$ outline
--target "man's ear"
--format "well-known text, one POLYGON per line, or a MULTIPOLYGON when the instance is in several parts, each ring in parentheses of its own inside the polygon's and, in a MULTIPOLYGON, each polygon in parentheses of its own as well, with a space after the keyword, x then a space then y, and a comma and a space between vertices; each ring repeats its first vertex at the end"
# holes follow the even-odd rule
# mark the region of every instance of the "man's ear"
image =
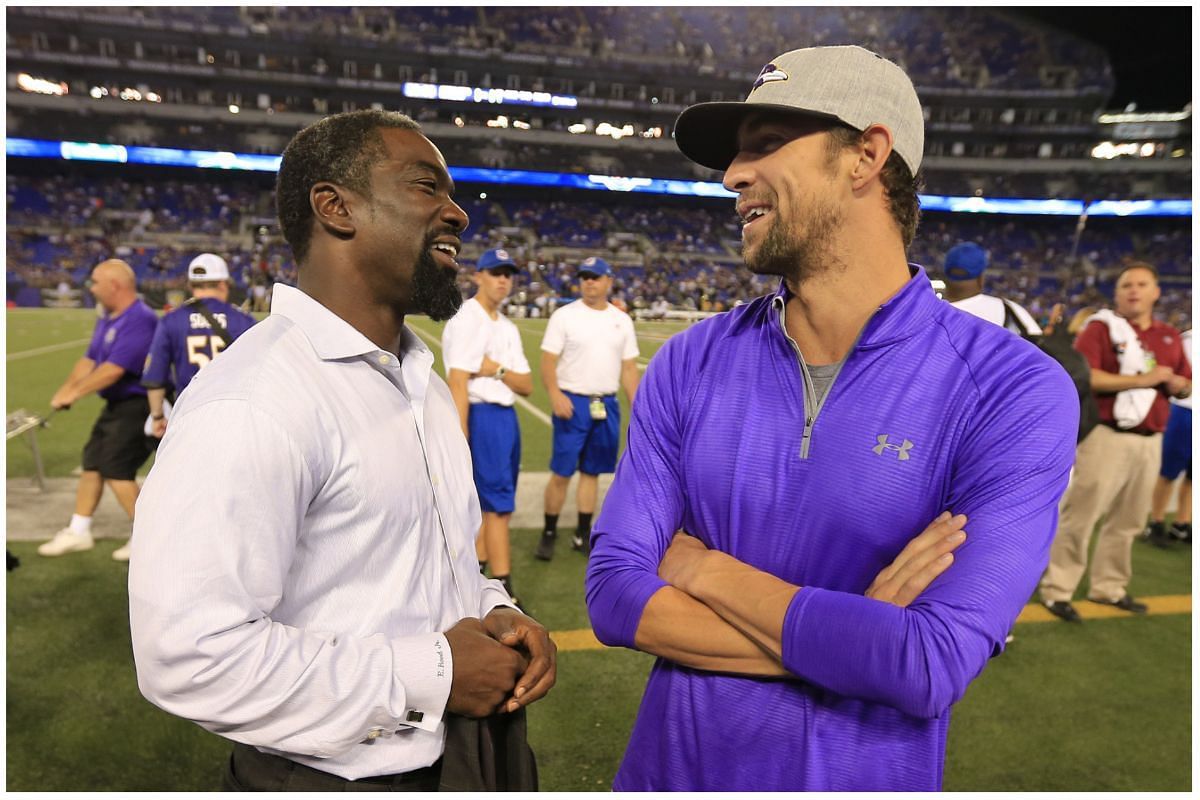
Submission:
POLYGON ((891 131, 883 125, 873 124, 863 131, 860 142, 859 157, 852 173, 853 189, 860 190, 881 173, 888 158, 893 151, 893 139, 891 131))
POLYGON ((357 232, 352 220, 351 203, 351 192, 331 182, 323 181, 314 184, 310 190, 310 205, 315 219, 326 231, 338 238, 349 239, 357 232))

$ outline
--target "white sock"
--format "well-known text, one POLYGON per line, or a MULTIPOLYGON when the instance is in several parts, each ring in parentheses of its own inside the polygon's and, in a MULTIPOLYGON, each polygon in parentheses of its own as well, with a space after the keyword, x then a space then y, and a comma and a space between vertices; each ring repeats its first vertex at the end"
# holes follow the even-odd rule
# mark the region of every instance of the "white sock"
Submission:
POLYGON ((80 535, 90 534, 92 523, 92 517, 88 516, 81 516, 73 513, 69 526, 73 533, 80 535))

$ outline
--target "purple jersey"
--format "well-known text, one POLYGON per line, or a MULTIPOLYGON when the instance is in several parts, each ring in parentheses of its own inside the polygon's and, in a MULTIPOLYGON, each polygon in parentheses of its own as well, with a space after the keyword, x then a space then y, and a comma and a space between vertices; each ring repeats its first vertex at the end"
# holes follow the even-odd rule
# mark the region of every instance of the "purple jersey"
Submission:
POLYGON ((111 363, 123 368, 125 372, 120 379, 110 386, 98 392, 99 396, 108 401, 117 401, 147 394, 140 382, 143 367, 158 320, 157 315, 142 300, 137 300, 117 317, 102 316, 96 323, 93 335, 85 356, 98 364, 111 363))
MULTIPOLYGON (((159 322, 146 358, 142 385, 151 388, 166 388, 173 385, 177 394, 182 392, 202 367, 226 346, 223 340, 214 332, 210 323, 193 302, 189 302, 163 316, 159 322)), ((212 298, 202 298, 202 302, 227 331, 231 339, 235 340, 255 323, 255 319, 231 305, 212 298)))
POLYGON ((807 403, 799 356, 782 328, 786 289, 695 325, 670 339, 655 356, 636 395, 625 452, 594 529, 586 582, 588 610, 599 640, 631 648, 646 602, 663 584, 656 571, 675 531, 680 529, 760 570, 800 586, 784 618, 782 660, 789 679, 759 679, 686 668, 662 658, 655 663, 614 789, 619 790, 933 791, 940 788, 950 707, 996 653, 1046 565, 1074 453, 1079 404, 1071 380, 1060 366, 1020 337, 937 299, 919 268, 909 282, 871 316, 822 402, 807 403), (967 537, 952 566, 906 609, 863 596, 874 577, 943 509, 967 515, 967 537))

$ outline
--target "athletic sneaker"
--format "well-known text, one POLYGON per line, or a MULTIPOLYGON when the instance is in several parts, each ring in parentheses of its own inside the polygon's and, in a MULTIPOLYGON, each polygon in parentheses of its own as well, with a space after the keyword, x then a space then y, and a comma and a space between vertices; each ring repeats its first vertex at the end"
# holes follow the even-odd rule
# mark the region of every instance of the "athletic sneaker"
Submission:
POLYGON ((585 537, 576 532, 572 538, 572 549, 576 551, 584 553, 586 556, 590 551, 590 536, 585 537))
POLYGON ((94 541, 91 533, 77 534, 68 527, 58 531, 51 540, 39 546, 37 551, 40 556, 55 557, 69 553, 86 551, 94 548, 94 541))
POLYGON ((552 533, 548 531, 544 531, 535 551, 535 557, 540 560, 546 561, 550 561, 553 556, 556 539, 556 534, 552 533))
POLYGON ((111 556, 114 561, 127 562, 130 560, 131 550, 131 539, 122 546, 114 551, 111 556))
POLYGON ((1173 522, 1168 532, 1171 537, 1186 544, 1190 545, 1192 541, 1191 523, 1185 523, 1181 524, 1173 522))

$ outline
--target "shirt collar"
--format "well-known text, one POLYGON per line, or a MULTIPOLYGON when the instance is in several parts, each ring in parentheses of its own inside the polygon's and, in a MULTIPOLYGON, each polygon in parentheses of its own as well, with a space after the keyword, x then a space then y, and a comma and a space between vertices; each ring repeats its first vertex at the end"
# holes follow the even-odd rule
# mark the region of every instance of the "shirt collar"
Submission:
MULTIPOLYGON (((909 262, 910 280, 878 308, 865 325, 857 344, 858 348, 882 345, 906 338, 919 330, 939 302, 925 271, 920 265, 909 262)), ((771 297, 771 307, 781 311, 792 294, 782 278, 778 289, 771 297)))
MULTIPOLYGON (((279 315, 293 322, 305 335, 319 357, 324 360, 333 360, 364 356, 383 351, 358 330, 303 291, 277 282, 273 287, 270 312, 271 316, 279 315)), ((397 346, 389 352, 399 355, 402 361, 409 354, 432 362, 433 354, 417 335, 404 325, 397 346)))

